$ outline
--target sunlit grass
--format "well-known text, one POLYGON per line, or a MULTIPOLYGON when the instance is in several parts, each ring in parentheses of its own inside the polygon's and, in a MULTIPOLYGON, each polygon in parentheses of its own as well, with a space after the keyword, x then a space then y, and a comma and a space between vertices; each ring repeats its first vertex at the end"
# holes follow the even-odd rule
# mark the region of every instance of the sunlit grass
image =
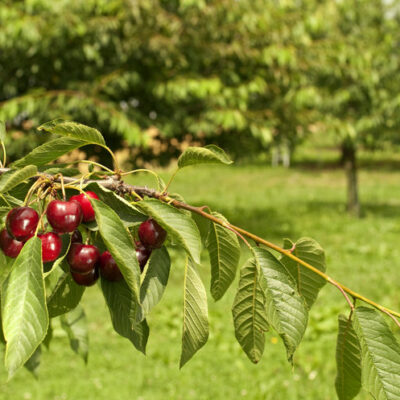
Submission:
MULTIPOLYGON (((174 252, 170 283, 163 299, 148 319, 151 331, 146 358, 136 351, 128 341, 119 337, 112 331, 104 301, 97 287, 88 289, 84 297, 84 304, 89 321, 91 351, 87 367, 69 348, 67 338, 57 327, 50 351, 44 351, 39 381, 35 381, 27 371, 22 371, 10 382, 0 387, 0 400, 29 399, 48 400, 55 399, 87 400, 138 399, 239 399, 335 399, 334 387, 335 371, 334 360, 338 312, 347 312, 345 301, 333 287, 325 287, 313 309, 306 336, 296 355, 293 367, 286 361, 284 347, 273 331, 267 334, 265 354, 259 365, 252 365, 236 343, 232 325, 231 309, 236 283, 222 300, 216 303, 209 301, 210 321, 210 338, 208 343, 182 370, 178 370, 181 335, 182 283, 182 260, 179 253, 174 252)), ((400 309, 400 302, 396 283, 399 276, 400 242, 400 171, 365 171, 361 173, 361 198, 364 205, 364 218, 357 220, 348 217, 344 211, 345 183, 341 170, 287 170, 256 166, 224 167, 209 166, 185 169, 177 175, 171 189, 183 195, 187 202, 198 205, 207 205, 223 213, 234 223, 279 244, 285 236, 294 239, 308 235, 318 240, 327 252, 328 273, 356 290, 394 309, 400 309)), ((209 284, 207 257, 205 253, 201 273, 207 288, 209 284)), ((130 182, 152 184, 151 178, 134 177, 130 182)), ((4 371, 0 375, 2 381, 7 380, 4 371)), ((361 394, 358 399, 368 399, 367 394, 361 394)))

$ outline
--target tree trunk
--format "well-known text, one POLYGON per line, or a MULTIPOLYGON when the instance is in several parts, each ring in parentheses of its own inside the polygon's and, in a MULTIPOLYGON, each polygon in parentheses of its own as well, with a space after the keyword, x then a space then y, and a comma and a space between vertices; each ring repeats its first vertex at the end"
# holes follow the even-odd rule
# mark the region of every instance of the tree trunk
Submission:
POLYGON ((347 211, 356 217, 360 217, 360 206, 358 194, 358 177, 357 173, 356 150, 354 144, 350 143, 342 143, 342 160, 346 175, 347 185, 347 211))

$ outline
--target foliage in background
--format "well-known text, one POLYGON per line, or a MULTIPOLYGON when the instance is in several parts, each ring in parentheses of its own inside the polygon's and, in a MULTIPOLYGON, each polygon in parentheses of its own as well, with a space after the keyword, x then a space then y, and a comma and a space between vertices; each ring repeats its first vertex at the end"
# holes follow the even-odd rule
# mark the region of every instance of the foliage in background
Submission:
MULTIPOLYGON (((307 19, 315 8, 312 1, 298 2, 240 1, 148 1, 114 0, 68 1, 33 0, 29 1, 4 1, 0 6, 0 80, 3 84, 0 90, 0 118, 7 121, 10 128, 27 133, 44 121, 58 117, 74 119, 96 126, 105 132, 111 147, 119 146, 123 137, 131 146, 146 143, 145 131, 154 126, 162 143, 160 160, 165 161, 177 154, 170 142, 171 138, 191 140, 193 136, 205 142, 224 143, 224 147, 238 155, 248 152, 254 153, 266 148, 272 140, 288 143, 292 147, 304 136, 315 113, 312 109, 315 89, 310 85, 305 57, 312 42, 312 25, 307 19)), ((21 154, 20 144, 33 147, 24 134, 12 148, 14 157, 21 154)))
MULTIPOLYGON (((236 158, 263 153, 272 145, 288 148, 289 154, 310 132, 334 137, 334 143, 340 147, 348 179, 348 207, 356 216, 360 212, 357 183, 357 150, 361 145, 376 149, 387 143, 398 143, 400 81, 397 73, 400 62, 397 46, 399 35, 398 1, 367 0, 335 1, 321 0, 285 1, 249 0, 233 1, 93 0, 61 1, 39 0, 7 1, 0 4, 0 117, 14 133, 8 144, 11 158, 17 158, 44 140, 31 135, 32 129, 47 120, 55 118, 74 119, 97 127, 104 133, 112 149, 128 144, 127 159, 135 165, 156 157, 159 163, 166 164, 190 143, 202 144, 213 143, 221 145, 236 158)), ((98 148, 89 153, 106 158, 98 148)))

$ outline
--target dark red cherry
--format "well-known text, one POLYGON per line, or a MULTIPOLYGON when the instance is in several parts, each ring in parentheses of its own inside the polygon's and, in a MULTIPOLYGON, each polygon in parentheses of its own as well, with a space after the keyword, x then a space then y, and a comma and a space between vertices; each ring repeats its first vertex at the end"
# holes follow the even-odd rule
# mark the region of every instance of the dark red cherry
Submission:
POLYGON ((160 248, 165 240, 167 233, 154 219, 149 219, 140 224, 138 232, 139 237, 142 244, 146 247, 150 249, 160 248))
POLYGON ((77 243, 72 243, 67 258, 67 259, 72 271, 77 273, 84 274, 89 273, 94 268, 97 263, 99 259, 100 255, 99 251, 96 246, 77 243))
POLYGON ((151 250, 145 247, 142 243, 137 241, 135 244, 136 246, 136 255, 139 265, 141 271, 143 272, 143 271, 148 260, 151 254, 151 250))
POLYGON ((81 207, 78 202, 72 201, 53 200, 49 204, 47 208, 46 213, 48 221, 55 231, 61 233, 65 233, 72 232, 77 229, 77 228, 82 221, 82 216, 83 216, 81 207))
POLYGON ((49 262, 56 260, 59 256, 62 248, 62 241, 60 237, 57 233, 53 232, 47 232, 49 233, 39 234, 38 236, 42 243, 42 259, 44 263, 49 262))
POLYGON ((109 251, 106 251, 101 254, 99 261, 99 267, 100 275, 107 280, 112 281, 117 281, 122 280, 123 276, 117 264, 112 256, 109 251))
POLYGON ((36 229, 39 221, 39 217, 37 212, 33 208, 27 207, 19 207, 11 210, 8 214, 6 220, 6 227, 10 235, 19 241, 25 241, 34 235, 36 229))
POLYGON ((95 284, 99 277, 99 273, 98 268, 94 268, 85 274, 81 274, 74 272, 71 269, 71 275, 73 279, 78 285, 85 286, 89 287, 95 284))
POLYGON ((78 230, 76 230, 72 233, 71 238, 71 243, 82 243, 82 239, 83 240, 81 232, 78 230))
POLYGON ((13 258, 16 258, 20 252, 24 244, 24 242, 22 242, 18 241, 11 236, 6 229, 3 229, 0 233, 0 247, 6 256, 13 258))
POLYGON ((89 198, 97 199, 98 200, 99 198, 96 193, 95 193, 91 191, 88 191, 84 193, 86 194, 80 193, 82 194, 72 196, 69 201, 75 201, 79 203, 81 207, 83 215, 83 222, 90 222, 95 220, 95 213, 93 208, 90 202, 89 198))

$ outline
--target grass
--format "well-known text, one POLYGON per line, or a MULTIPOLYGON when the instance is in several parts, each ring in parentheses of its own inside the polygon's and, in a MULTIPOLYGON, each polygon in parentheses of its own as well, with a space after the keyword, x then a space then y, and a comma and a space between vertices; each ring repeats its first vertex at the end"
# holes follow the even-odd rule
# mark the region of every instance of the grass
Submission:
MULTIPOLYGON (((70 351, 67 339, 61 330, 56 327, 50 351, 43 351, 39 381, 33 378, 24 369, 11 381, 0 386, 0 400, 23 399, 47 400, 180 399, 280 399, 287 400, 310 399, 327 400, 336 398, 334 390, 335 368, 335 348, 338 312, 347 312, 345 299, 333 288, 326 285, 312 311, 306 335, 296 355, 293 367, 286 362, 283 344, 273 331, 267 334, 264 358, 258 365, 252 365, 236 343, 232 325, 231 309, 236 283, 222 300, 216 303, 209 301, 210 327, 210 341, 182 370, 178 369, 181 337, 182 281, 182 258, 180 253, 172 252, 173 265, 169 285, 162 301, 154 310, 149 319, 151 331, 146 358, 135 351, 128 341, 116 335, 112 330, 104 301, 97 287, 86 290, 84 304, 88 317, 91 349, 87 366, 70 351)), ((400 172, 368 169, 361 172, 360 183, 364 215, 362 219, 356 220, 347 216, 344 209, 345 183, 341 170, 294 170, 272 169, 263 166, 209 167, 186 168, 177 175, 171 190, 181 193, 189 203, 208 206, 223 213, 231 222, 277 243, 281 243, 284 237, 296 239, 302 236, 310 236, 318 240, 326 250, 329 274, 356 290, 396 310, 400 310, 400 299, 397 293, 397 283, 400 254, 399 240, 400 234, 400 172)), ((210 283, 206 253, 201 272, 207 287, 210 283)), ((0 371, 1 383, 6 381, 6 372, 0 371)), ((357 399, 368 399, 367 393, 361 393, 357 399)), ((143 177, 135 178, 138 183, 143 182, 143 177)))

